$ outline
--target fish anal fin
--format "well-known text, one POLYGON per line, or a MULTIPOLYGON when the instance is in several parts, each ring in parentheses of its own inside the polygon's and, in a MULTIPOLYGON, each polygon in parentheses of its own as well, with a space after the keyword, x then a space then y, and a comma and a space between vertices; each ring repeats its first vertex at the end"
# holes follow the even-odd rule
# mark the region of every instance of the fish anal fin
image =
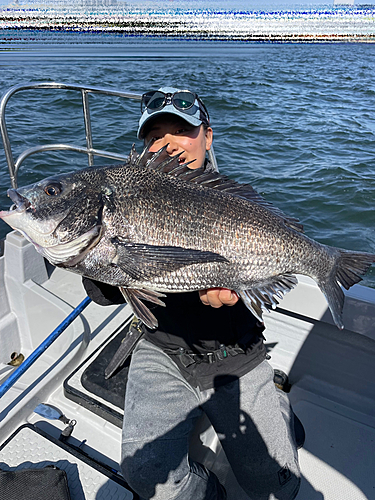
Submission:
POLYGON ((292 289, 298 282, 297 278, 294 275, 286 274, 281 276, 273 277, 268 280, 257 285, 249 289, 237 292, 247 307, 254 315, 258 320, 262 321, 262 310, 270 311, 271 309, 275 309, 279 302, 277 298, 281 299, 284 295, 292 289))
POLYGON ((247 291, 237 291, 238 294, 241 298, 246 306, 252 313, 260 322, 263 322, 261 305, 260 305, 258 300, 251 294, 247 291))

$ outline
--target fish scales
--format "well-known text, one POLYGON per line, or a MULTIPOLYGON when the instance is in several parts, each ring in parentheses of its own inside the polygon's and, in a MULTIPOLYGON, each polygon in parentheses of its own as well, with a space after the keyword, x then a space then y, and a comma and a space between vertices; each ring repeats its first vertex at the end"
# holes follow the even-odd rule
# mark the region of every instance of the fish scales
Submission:
MULTIPOLYGON (((126 200, 127 220, 127 233, 123 235, 137 243, 144 243, 152 245, 168 245, 207 250, 217 253, 238 264, 237 268, 215 265, 215 280, 207 282, 206 274, 212 278, 212 262, 201 266, 199 274, 194 273, 196 266, 192 268, 188 277, 186 268, 170 273, 171 285, 174 290, 177 277, 182 291, 190 288, 199 289, 205 286, 224 286, 223 282, 234 284, 234 278, 242 280, 241 274, 247 277, 252 265, 252 258, 247 258, 247 253, 258 257, 258 262, 265 267, 269 261, 264 246, 257 245, 257 241, 261 241, 260 230, 266 231, 268 227, 253 223, 254 215, 248 213, 251 202, 237 198, 199 186, 192 186, 154 171, 151 180, 149 175, 140 176, 134 168, 130 167, 124 173, 124 181, 128 187, 127 193, 130 199, 126 200), (241 221, 240 238, 234 239, 235 228, 233 224, 233 218, 241 221), (131 186, 135 179, 134 196, 131 195, 131 186), (219 273, 217 267, 222 268, 219 273)), ((261 279, 263 273, 256 273, 263 268, 258 265, 254 270, 255 279, 261 279)), ((163 292, 168 290, 170 281, 167 275, 163 292)), ((157 283, 162 286, 164 281, 160 278, 157 283)), ((277 249, 277 240, 274 234, 275 247, 277 249)), ((143 286, 151 285, 144 281, 143 286)), ((279 268, 278 273, 286 269, 279 268)), ((260 211, 266 211, 259 206, 260 211)), ((250 207, 257 209, 256 205, 250 207)))
MULTIPOLYGON (((253 254, 259 247, 257 240, 261 241, 261 232, 265 233, 267 229, 267 222, 264 215, 270 215, 265 210, 243 199, 234 197, 202 187, 190 185, 156 172, 153 180, 156 186, 151 186, 150 171, 144 177, 144 183, 140 182, 139 175, 135 169, 129 168, 128 172, 124 172, 124 182, 130 187, 136 176, 135 194, 141 192, 141 196, 135 195, 131 199, 126 200, 127 224, 126 232, 133 241, 152 244, 179 245, 184 241, 186 246, 193 248, 204 249, 219 252, 225 252, 226 256, 239 257, 244 257, 244 250, 250 250, 253 254), (250 208, 264 213, 248 213, 250 208), (263 224, 257 222, 263 215, 264 219, 263 224), (235 238, 235 232, 241 236, 235 238)), ((271 216, 269 223, 270 235, 276 240, 276 236, 272 227, 276 218, 271 216)), ((119 210, 123 211, 119 200, 119 210)), ((281 234, 285 233, 285 226, 281 234)))
POLYGON ((137 315, 150 327, 156 327, 157 321, 142 300, 160 303, 160 293, 191 291, 215 287, 224 287, 236 290, 252 312, 261 320, 262 310, 275 307, 282 296, 297 284, 294 274, 304 274, 315 279, 328 301, 335 323, 341 329, 344 297, 341 287, 348 288, 358 281, 375 259, 374 255, 361 252, 351 252, 323 245, 304 235, 298 222, 270 205, 248 185, 241 185, 216 173, 207 173, 200 169, 193 171, 186 166, 179 165, 177 157, 166 160, 165 150, 152 155, 145 150, 139 157, 133 149, 127 163, 120 165, 87 168, 77 172, 48 178, 34 185, 8 192, 15 204, 12 210, 0 212, 0 216, 13 227, 20 230, 51 263, 96 280, 119 286, 137 315))

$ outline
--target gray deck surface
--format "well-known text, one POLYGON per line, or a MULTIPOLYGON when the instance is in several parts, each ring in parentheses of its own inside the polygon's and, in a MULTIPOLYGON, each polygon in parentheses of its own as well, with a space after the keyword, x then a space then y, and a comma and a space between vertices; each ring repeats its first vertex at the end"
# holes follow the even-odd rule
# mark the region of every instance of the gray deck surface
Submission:
POLYGON ((97 500, 130 500, 134 497, 130 492, 97 470, 58 446, 29 428, 22 428, 14 437, 3 449, 0 453, 0 469, 7 470, 15 470, 29 468, 42 468, 47 465, 52 464, 63 470, 67 473, 69 489, 72 500, 82 500, 94 498, 97 500))

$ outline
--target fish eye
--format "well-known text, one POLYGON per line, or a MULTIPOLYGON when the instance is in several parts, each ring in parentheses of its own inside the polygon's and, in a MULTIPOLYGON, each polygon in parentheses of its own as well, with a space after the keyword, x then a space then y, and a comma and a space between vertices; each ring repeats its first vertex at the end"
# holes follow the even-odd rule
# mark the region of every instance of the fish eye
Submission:
POLYGON ((49 196, 56 196, 60 194, 62 190, 62 189, 61 185, 56 183, 57 184, 51 184, 47 185, 44 189, 45 193, 49 196))

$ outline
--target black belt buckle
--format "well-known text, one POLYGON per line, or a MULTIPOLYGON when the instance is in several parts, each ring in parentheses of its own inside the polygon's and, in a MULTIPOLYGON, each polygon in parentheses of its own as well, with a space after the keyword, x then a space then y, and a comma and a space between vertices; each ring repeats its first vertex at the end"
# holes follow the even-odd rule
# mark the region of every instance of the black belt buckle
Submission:
POLYGON ((178 355, 182 364, 186 368, 191 365, 197 362, 194 356, 186 352, 185 349, 181 347, 181 348, 178 349, 178 355))

